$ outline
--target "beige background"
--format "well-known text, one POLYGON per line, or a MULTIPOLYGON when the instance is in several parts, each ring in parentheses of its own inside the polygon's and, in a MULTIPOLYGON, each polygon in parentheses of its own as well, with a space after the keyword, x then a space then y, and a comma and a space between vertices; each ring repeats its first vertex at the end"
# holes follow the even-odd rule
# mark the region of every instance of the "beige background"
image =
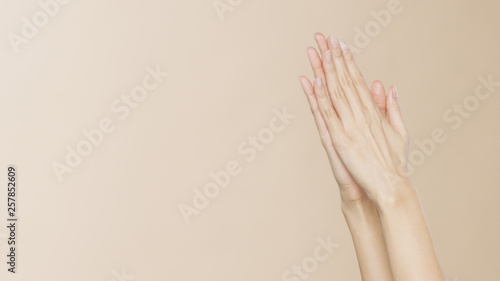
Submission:
MULTIPOLYGON (((334 33, 354 47, 355 27, 364 28, 374 19, 371 13, 386 9, 389 1, 278 1, 244 0, 220 20, 211 0, 197 1, 70 1, 16 54, 8 39, 9 32, 21 33, 22 17, 30 18, 40 8, 35 0, 11 1, 2 0, 0 53, 1 101, 0 168, 14 163, 19 169, 18 275, 7 274, 6 264, 0 266, 0 280, 119 280, 115 274, 124 270, 131 280, 210 280, 282 280, 282 273, 313 254, 317 238, 330 236, 341 246, 309 276, 309 280, 360 280, 351 239, 340 211, 338 192, 306 101, 297 79, 299 74, 311 75, 305 50, 314 43, 313 32, 334 33), (192 204, 193 188, 201 188, 210 181, 208 172, 222 170, 231 159, 240 162, 243 171, 187 225, 182 218, 178 204, 192 204), (81 130, 96 128, 103 117, 112 119, 116 127, 60 184, 51 166, 52 161, 64 162, 66 145, 73 147, 83 139, 81 130), (109 109, 113 101, 143 81, 146 67, 157 65, 172 74, 123 121, 109 109), (239 144, 269 125, 274 110, 286 107, 295 117, 250 163, 236 150, 239 144)), ((498 280, 500 273, 499 147, 500 86, 455 130, 442 114, 474 93, 480 75, 500 82, 498 1, 400 1, 402 12, 393 15, 389 24, 378 31, 356 57, 369 83, 376 79, 398 86, 402 110, 412 138, 411 151, 418 150, 414 141, 429 138, 434 128, 442 128, 448 137, 411 174, 418 188, 447 280, 498 280)), ((0 256, 6 255, 6 190, 0 192, 0 256)))

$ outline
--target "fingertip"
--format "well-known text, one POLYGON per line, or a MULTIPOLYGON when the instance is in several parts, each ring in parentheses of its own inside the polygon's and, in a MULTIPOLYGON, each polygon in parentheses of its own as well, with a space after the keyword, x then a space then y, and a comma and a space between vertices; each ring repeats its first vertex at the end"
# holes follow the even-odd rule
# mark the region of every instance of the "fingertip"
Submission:
POLYGON ((303 87, 305 83, 304 78, 307 78, 303 75, 299 75, 298 77, 299 81, 300 82, 303 87))
POLYGON ((299 75, 298 77, 299 83, 303 84, 301 83, 303 83, 302 80, 303 75, 299 75))
POLYGON ((388 96, 387 99, 387 110, 389 118, 389 122, 396 130, 400 132, 402 136, 405 136, 405 132, 406 130, 402 116, 397 99, 397 88, 393 85, 392 85, 389 90, 388 96))
POLYGON ((307 54, 310 59, 314 59, 318 57, 318 54, 315 48, 313 47, 307 47, 307 54))
POLYGON ((389 90, 388 94, 388 98, 387 99, 389 104, 390 102, 391 106, 394 102, 395 103, 397 104, 397 90, 395 86, 396 85, 392 85, 389 90))
POLYGON ((299 78, 300 83, 303 89, 306 93, 307 94, 312 91, 313 87, 313 86, 309 80, 305 75, 300 75, 299 78))
POLYGON ((322 55, 326 50, 328 50, 328 43, 327 45, 326 39, 322 33, 316 33, 315 36, 315 40, 322 55))
POLYGON ((374 82, 373 80, 371 87, 371 91, 377 94, 383 93, 384 92, 384 88, 383 83, 379 80, 375 80, 374 82))

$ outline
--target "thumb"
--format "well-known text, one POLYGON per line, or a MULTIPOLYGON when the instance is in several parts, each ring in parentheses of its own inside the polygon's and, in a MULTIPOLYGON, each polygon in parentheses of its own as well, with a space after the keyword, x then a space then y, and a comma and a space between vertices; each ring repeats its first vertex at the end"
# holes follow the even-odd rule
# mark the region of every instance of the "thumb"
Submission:
POLYGON ((388 121, 393 128, 400 133, 403 138, 408 139, 408 132, 404 123, 400 109, 398 101, 398 94, 397 89, 394 84, 389 91, 389 95, 387 95, 387 103, 386 107, 388 119, 388 121))

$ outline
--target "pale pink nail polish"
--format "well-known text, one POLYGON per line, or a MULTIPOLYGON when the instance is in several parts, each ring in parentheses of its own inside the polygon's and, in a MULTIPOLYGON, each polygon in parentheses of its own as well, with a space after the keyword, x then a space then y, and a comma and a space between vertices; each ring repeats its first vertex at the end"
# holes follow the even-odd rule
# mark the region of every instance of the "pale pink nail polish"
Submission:
POLYGON ((322 88, 322 82, 320 78, 318 76, 316 79, 316 83, 318 87, 318 88, 322 88))
POLYGON ((328 62, 332 62, 332 55, 330 50, 327 50, 325 53, 326 61, 328 62))
POLYGON ((333 48, 337 48, 339 46, 339 42, 335 35, 331 35, 333 36, 330 36, 330 41, 333 48))
POLYGON ((398 95, 397 89, 395 85, 393 85, 393 95, 395 99, 396 97, 397 99, 398 95))
POLYGON ((340 43, 341 48, 343 53, 347 53, 349 51, 349 47, 342 41, 340 43))

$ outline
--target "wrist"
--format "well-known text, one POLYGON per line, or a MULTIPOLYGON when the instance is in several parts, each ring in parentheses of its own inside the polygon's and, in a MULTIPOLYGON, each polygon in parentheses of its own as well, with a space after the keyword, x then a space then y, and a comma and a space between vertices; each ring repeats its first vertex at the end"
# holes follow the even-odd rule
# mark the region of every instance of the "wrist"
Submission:
POLYGON ((363 197, 357 200, 346 199, 341 197, 341 209, 344 216, 357 216, 364 215, 371 212, 376 211, 376 206, 374 202, 369 198, 366 196, 363 197))
POLYGON ((387 185, 387 188, 378 189, 381 191, 374 197, 376 197, 374 200, 376 206, 379 211, 383 211, 385 209, 391 209, 405 207, 419 203, 418 194, 413 184, 409 178, 405 178, 400 181, 387 185))

